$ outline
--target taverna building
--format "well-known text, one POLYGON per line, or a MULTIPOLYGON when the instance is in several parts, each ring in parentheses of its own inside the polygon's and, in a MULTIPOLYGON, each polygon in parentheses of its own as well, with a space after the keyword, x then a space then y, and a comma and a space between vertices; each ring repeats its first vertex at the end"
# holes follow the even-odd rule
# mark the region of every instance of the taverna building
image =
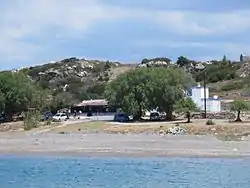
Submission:
POLYGON ((205 88, 199 84, 198 85, 192 88, 191 89, 190 95, 191 99, 195 102, 198 108, 202 110, 205 110, 204 105, 204 101, 206 98, 206 108, 207 112, 216 113, 221 111, 221 101, 218 97, 218 96, 209 97, 209 88, 207 87, 205 88))

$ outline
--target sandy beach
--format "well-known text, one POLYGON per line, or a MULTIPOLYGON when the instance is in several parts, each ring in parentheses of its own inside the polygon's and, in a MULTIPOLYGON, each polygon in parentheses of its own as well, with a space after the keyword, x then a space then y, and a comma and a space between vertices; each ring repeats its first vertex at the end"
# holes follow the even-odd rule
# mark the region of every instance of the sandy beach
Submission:
POLYGON ((29 134, 8 134, 2 133, 0 136, 0 154, 29 155, 52 155, 75 156, 114 156, 163 157, 173 156, 184 157, 250 157, 250 142, 248 139, 238 142, 233 141, 229 142, 221 141, 211 136, 192 136, 188 135, 184 136, 175 136, 165 135, 165 136, 141 134, 129 134, 125 135, 121 134, 65 134, 43 133, 35 135, 29 134))
POLYGON ((204 120, 196 120, 190 124, 185 124, 178 122, 144 123, 119 124, 100 122, 70 122, 59 124, 54 124, 47 126, 43 126, 27 131, 22 130, 18 122, 19 128, 15 126, 13 130, 0 132, 0 154, 29 155, 48 155, 71 156, 112 156, 167 157, 173 156, 182 157, 250 157, 250 137, 248 136, 250 132, 250 127, 249 123, 234 124, 223 121, 217 121, 216 125, 206 126, 204 120), (163 134, 169 127, 176 126, 176 124, 188 131, 185 135, 175 135, 163 134))

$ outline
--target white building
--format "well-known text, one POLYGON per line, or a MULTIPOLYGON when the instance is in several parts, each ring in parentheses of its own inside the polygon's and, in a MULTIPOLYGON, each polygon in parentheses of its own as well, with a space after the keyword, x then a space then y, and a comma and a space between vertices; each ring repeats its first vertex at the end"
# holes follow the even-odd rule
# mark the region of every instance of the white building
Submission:
POLYGON ((204 101, 206 97, 206 108, 207 112, 220 112, 221 110, 221 100, 217 97, 219 96, 209 97, 209 88, 206 87, 205 90, 207 92, 204 92, 204 87, 199 84, 195 87, 191 88, 191 94, 190 96, 192 100, 196 103, 197 107, 201 109, 202 110, 204 110, 204 101), (205 95, 207 96, 204 96, 205 95))

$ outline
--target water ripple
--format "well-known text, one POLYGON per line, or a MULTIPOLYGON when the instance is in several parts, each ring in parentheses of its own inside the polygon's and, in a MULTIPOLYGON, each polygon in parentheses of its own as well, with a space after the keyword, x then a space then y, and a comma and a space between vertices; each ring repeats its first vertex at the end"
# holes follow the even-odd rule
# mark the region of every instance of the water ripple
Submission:
POLYGON ((244 159, 194 159, 196 158, 184 159, 179 158, 163 159, 151 158, 147 159, 135 158, 137 159, 127 158, 25 158, 3 157, 0 160, 0 174, 1 188, 79 188, 91 187, 92 188, 143 188, 224 188, 249 188, 250 182, 250 168, 246 168, 250 165, 250 160, 244 159))

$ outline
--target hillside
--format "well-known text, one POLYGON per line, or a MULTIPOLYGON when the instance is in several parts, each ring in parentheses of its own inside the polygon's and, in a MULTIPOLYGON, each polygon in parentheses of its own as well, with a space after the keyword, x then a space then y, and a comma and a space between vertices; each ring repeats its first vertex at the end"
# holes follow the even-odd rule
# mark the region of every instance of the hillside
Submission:
MULTIPOLYGON (((217 82, 207 84, 210 86, 212 92, 210 93, 213 95, 217 95, 223 98, 224 99, 250 99, 250 62, 237 62, 237 66, 234 71, 235 71, 234 75, 236 75, 231 79, 227 79, 221 80, 217 82)), ((218 70, 222 72, 224 70, 218 70)))
POLYGON ((105 87, 106 83, 116 78, 116 76, 134 68, 135 65, 126 64, 122 64, 118 62, 105 61, 93 60, 89 60, 73 58, 64 59, 64 60, 53 63, 46 64, 22 69, 18 71, 23 72, 29 76, 31 80, 37 83, 44 89, 54 90, 54 95, 63 91, 74 97, 73 98, 77 101, 93 98, 101 98, 105 87))
MULTIPOLYGON (((118 62, 91 60, 72 58, 66 59, 53 63, 21 69, 19 71, 23 72, 29 76, 31 80, 39 84, 44 89, 52 90, 54 96, 63 91, 72 99, 77 102, 82 100, 89 99, 102 98, 105 87, 108 82, 114 79, 119 75, 134 68, 146 67, 150 68, 155 67, 161 67, 166 68, 170 66, 177 66, 186 69, 193 77, 198 82, 203 82, 204 76, 204 71, 198 71, 195 67, 202 62, 193 61, 182 56, 178 58, 177 62, 171 62, 171 59, 165 58, 143 59, 140 64, 123 64, 118 62)), ((225 59, 221 61, 214 61, 202 63, 205 67, 206 71, 206 80, 211 89, 211 95, 218 95, 221 97, 229 99, 234 98, 243 98, 249 95, 250 91, 250 62, 232 62, 225 59)))

